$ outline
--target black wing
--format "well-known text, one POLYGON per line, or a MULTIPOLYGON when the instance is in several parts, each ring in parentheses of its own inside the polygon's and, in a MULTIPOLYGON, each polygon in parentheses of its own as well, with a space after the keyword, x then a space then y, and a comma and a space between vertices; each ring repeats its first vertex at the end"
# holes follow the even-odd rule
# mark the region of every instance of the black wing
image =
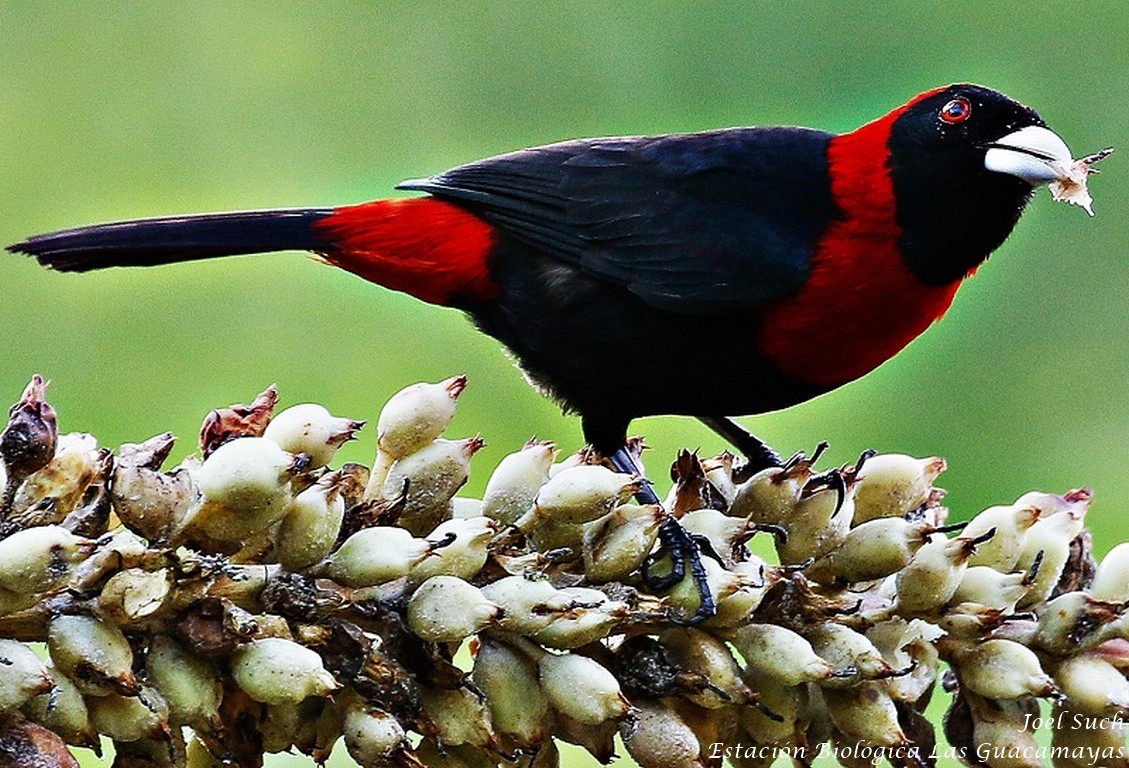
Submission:
POLYGON ((649 303, 665 310, 692 313, 724 312, 755 307, 796 291, 806 282, 813 248, 835 214, 827 168, 828 133, 798 128, 740 128, 685 135, 578 140, 524 150, 461 166, 433 177, 405 182, 398 188, 422 191, 457 202, 512 236, 600 278, 623 285, 649 303))

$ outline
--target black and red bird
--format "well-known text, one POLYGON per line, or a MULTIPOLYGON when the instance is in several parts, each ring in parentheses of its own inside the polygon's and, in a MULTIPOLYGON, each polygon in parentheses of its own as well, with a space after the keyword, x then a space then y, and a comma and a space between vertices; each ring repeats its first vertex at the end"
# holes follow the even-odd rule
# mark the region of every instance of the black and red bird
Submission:
POLYGON ((960 283, 1008 236, 1037 187, 1060 178, 1072 155, 1034 110, 986 87, 960 83, 925 92, 885 116, 843 135, 796 127, 735 128, 690 134, 575 140, 514 152, 399 185, 427 196, 338 207, 181 216, 97 225, 37 236, 8 249, 34 255, 41 264, 63 271, 151 265, 261 252, 305 249, 372 282, 467 312, 479 328, 510 348, 530 377, 566 408, 581 414, 585 439, 624 469, 634 467, 621 449, 633 417, 676 413, 698 417, 759 460, 771 461, 772 454, 727 417, 782 409, 828 391, 867 373, 899 351, 946 311, 960 283), (699 367, 671 365, 655 349, 688 349, 708 360, 714 386, 703 386, 699 367))
POLYGON ((985 87, 961 84, 928 91, 870 124, 843 135, 796 127, 733 128, 692 134, 576 140, 510 153, 398 185, 428 197, 376 201, 353 206, 181 216, 96 225, 41 235, 9 247, 60 271, 85 271, 114 266, 147 266, 230 255, 306 249, 366 279, 436 304, 457 307, 513 351, 528 374, 565 407, 582 415, 585 437, 606 456, 621 446, 632 418, 658 414, 689 414, 718 423, 725 416, 760 413, 793 405, 856 379, 890 358, 944 313, 960 283, 1008 236, 1036 187, 1057 179, 1070 151, 1033 110, 985 87), (670 365, 649 351, 664 348, 695 350, 707 359, 718 386, 703 387, 698 370, 670 365))

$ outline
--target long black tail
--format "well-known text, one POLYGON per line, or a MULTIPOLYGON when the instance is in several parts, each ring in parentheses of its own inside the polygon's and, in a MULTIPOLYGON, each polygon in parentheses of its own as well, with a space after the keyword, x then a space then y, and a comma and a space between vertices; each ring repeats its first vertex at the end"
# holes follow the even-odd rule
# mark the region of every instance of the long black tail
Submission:
POLYGON ((287 250, 325 251, 330 245, 320 237, 314 224, 333 213, 333 208, 316 209, 288 209, 163 217, 94 225, 35 236, 6 248, 9 252, 31 254, 43 265, 61 271, 81 272, 115 266, 148 266, 224 256, 287 250))

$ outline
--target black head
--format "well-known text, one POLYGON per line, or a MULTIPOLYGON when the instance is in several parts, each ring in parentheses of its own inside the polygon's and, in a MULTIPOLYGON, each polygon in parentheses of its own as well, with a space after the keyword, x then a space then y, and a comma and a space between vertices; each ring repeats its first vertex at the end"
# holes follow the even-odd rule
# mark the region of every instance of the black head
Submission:
POLYGON ((1070 154, 1064 142, 1046 127, 1038 112, 982 85, 956 84, 920 95, 897 114, 890 128, 888 161, 896 197, 897 221, 902 230, 901 250, 911 271, 926 284, 945 284, 962 278, 1003 242, 1015 225, 1037 186, 1059 177, 1051 166, 1070 163, 1070 154))

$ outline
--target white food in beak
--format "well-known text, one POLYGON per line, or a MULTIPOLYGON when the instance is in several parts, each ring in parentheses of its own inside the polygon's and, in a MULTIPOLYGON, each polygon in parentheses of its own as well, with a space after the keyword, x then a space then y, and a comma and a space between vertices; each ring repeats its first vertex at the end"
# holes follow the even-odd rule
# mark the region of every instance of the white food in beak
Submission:
POLYGON ((1068 147, 1058 135, 1046 128, 1035 126, 1029 126, 1011 133, 988 145, 984 161, 985 168, 990 171, 1013 175, 1036 187, 1047 183, 1054 200, 1081 206, 1092 217, 1092 198, 1087 189, 1088 175, 1098 172, 1091 165, 1108 155, 1112 148, 1075 161, 1068 147))
POLYGON ((1071 153, 1064 141, 1055 133, 1043 127, 1028 126, 1005 136, 990 144, 984 160, 985 168, 990 171, 1010 174, 1026 181, 1033 186, 1037 186, 1066 178, 1073 161, 1071 153))

